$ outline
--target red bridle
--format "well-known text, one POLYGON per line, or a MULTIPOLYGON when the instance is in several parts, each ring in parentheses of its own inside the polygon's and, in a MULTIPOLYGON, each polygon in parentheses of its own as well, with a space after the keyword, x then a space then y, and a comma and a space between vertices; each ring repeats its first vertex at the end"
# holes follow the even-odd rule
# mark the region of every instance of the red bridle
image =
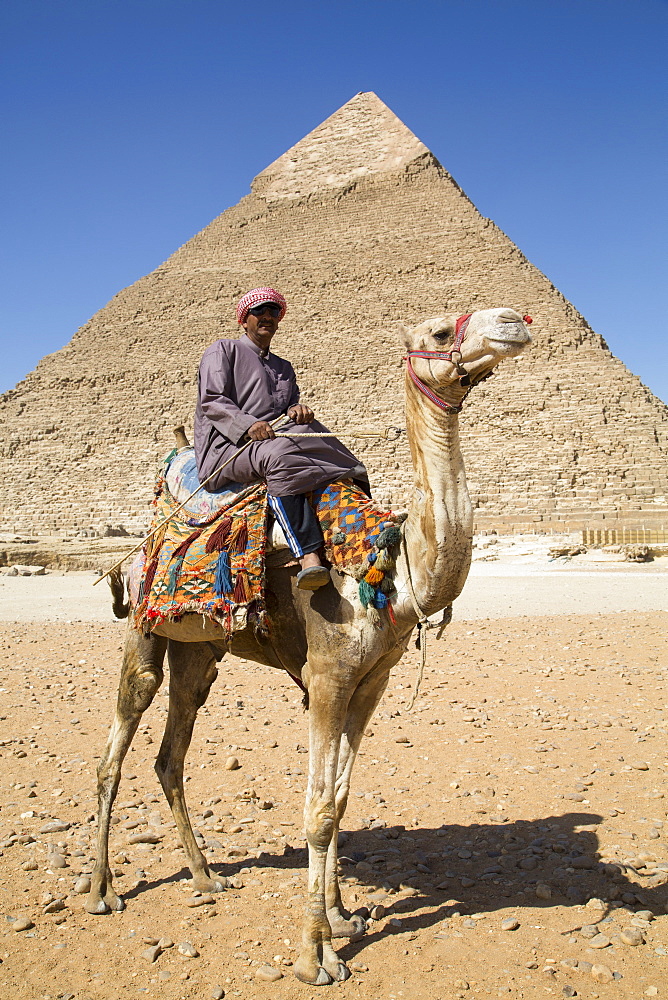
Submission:
MULTIPOLYGON (((447 412, 456 413, 461 411, 464 400, 474 385, 490 376, 484 376, 475 383, 471 382, 470 376, 459 360, 453 360, 453 355, 458 355, 461 359, 461 347, 472 314, 463 314, 456 320, 454 341, 451 350, 447 352, 427 351, 410 351, 404 358, 407 363, 407 370, 410 377, 420 392, 439 408, 447 412), (460 385, 467 387, 467 391, 461 403, 457 406, 448 403, 442 399, 435 393, 418 377, 413 368, 411 359, 415 357, 430 359, 446 360, 455 365, 459 376, 460 385)), ((522 319, 529 326, 532 322, 532 318, 526 314, 522 319)))
POLYGON ((410 351, 405 357, 408 374, 420 392, 439 408, 447 412, 456 413, 461 411, 463 402, 456 406, 446 402, 437 395, 418 377, 413 368, 411 359, 415 357, 431 359, 447 360, 455 365, 460 376, 460 384, 468 386, 470 391, 471 386, 468 374, 459 361, 453 361, 453 355, 458 354, 461 358, 461 347, 470 318, 472 314, 465 314, 457 318, 455 329, 455 336, 452 348, 447 352, 425 351, 410 351), (464 379, 469 379, 468 384, 464 379))

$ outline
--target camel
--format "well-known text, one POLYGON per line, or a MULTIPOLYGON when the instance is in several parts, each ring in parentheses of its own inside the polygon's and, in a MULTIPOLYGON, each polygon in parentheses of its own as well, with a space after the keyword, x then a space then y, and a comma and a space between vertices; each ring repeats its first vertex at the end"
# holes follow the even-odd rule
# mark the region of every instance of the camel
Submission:
MULTIPOLYGON (((338 884, 337 837, 348 799, 352 769, 363 734, 387 686, 390 671, 404 653, 416 624, 450 606, 462 590, 469 570, 472 547, 472 513, 458 436, 458 412, 467 393, 505 358, 517 356, 532 341, 522 317, 511 308, 482 309, 467 317, 446 316, 428 320, 403 333, 408 352, 406 378, 406 425, 414 467, 414 493, 404 525, 395 578, 394 624, 385 611, 380 624, 371 622, 358 598, 356 580, 332 570, 331 583, 313 593, 296 588, 296 567, 267 565, 267 584, 279 598, 269 640, 261 643, 248 629, 234 634, 229 652, 290 672, 307 689, 310 745, 309 770, 304 816, 309 858, 308 897, 303 918, 301 949, 293 970, 300 981, 319 986, 346 979, 351 974, 332 946, 332 937, 360 938, 367 928, 362 916, 345 910, 338 884)), ((121 910, 125 906, 114 890, 107 854, 111 811, 120 781, 122 763, 142 716, 163 680, 163 660, 167 653, 170 673, 168 717, 155 768, 175 820, 197 891, 217 892, 226 888, 226 880, 212 874, 195 840, 184 797, 183 768, 198 709, 205 702, 227 648, 225 643, 178 641, 178 624, 170 637, 140 634, 130 625, 126 641, 115 716, 98 771, 98 822, 97 859, 86 907, 90 914, 121 910)), ((111 582, 117 608, 122 602, 122 581, 111 582)))

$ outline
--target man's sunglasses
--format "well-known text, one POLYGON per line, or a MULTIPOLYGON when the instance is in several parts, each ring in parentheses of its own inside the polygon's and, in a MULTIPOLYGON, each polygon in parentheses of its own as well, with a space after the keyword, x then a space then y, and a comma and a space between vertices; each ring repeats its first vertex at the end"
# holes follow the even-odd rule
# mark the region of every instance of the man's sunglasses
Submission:
POLYGON ((248 309, 250 314, 257 317, 261 316, 265 311, 269 312, 271 316, 276 317, 280 316, 282 309, 278 304, 272 303, 264 303, 248 309))

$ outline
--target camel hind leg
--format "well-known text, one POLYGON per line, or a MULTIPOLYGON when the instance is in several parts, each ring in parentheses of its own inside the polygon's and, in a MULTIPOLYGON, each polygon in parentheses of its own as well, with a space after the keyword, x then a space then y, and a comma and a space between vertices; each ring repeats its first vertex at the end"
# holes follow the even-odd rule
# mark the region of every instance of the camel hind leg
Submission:
POLYGON ((168 651, 170 674, 168 717, 155 768, 173 815, 191 870, 193 888, 203 891, 220 892, 229 886, 227 878, 212 878, 205 858, 195 840, 185 800, 183 777, 184 760, 190 744, 198 709, 205 703, 211 686, 217 675, 216 660, 208 643, 182 643, 170 641, 168 651))
POLYGON ((126 639, 115 715, 104 752, 98 767, 98 818, 96 862, 91 881, 91 888, 84 907, 91 914, 103 914, 124 909, 123 902, 113 889, 111 872, 108 861, 108 846, 111 812, 120 781, 122 764, 143 713, 150 704, 163 679, 162 665, 167 641, 154 636, 145 637, 129 626, 126 639))

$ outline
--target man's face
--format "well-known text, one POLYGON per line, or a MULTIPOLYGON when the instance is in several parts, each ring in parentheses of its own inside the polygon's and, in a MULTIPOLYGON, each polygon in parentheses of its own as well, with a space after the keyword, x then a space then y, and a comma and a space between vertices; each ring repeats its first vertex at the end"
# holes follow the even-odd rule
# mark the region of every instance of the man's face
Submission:
POLYGON ((269 347, 272 339, 278 328, 279 322, 280 308, 271 303, 258 306, 249 311, 246 319, 242 324, 246 333, 255 344, 263 348, 269 347))

